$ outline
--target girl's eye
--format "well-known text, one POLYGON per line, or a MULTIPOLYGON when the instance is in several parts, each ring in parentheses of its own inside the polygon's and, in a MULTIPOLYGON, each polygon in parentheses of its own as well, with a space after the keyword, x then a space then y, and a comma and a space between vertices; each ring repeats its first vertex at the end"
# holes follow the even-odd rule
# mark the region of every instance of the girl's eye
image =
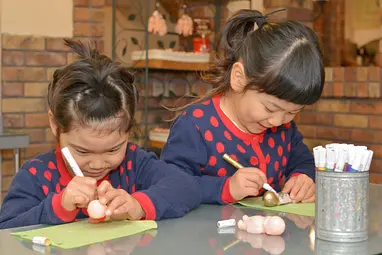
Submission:
POLYGON ((270 113, 273 113, 275 111, 272 111, 266 107, 265 106, 266 111, 270 113))
POLYGON ((113 149, 109 151, 110 153, 114 153, 118 151, 119 151, 120 148, 115 148, 117 149, 113 149))
POLYGON ((76 150, 77 153, 81 155, 85 155, 89 153, 88 152, 79 150, 76 150))

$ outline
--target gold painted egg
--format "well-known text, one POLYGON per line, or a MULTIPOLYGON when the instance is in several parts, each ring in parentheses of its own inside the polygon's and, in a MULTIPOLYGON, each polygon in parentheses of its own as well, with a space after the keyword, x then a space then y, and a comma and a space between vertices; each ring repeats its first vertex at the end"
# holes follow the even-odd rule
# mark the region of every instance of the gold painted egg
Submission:
POLYGON ((268 191, 266 192, 265 192, 263 196, 264 206, 270 207, 277 206, 279 204, 279 200, 277 196, 276 196, 274 192, 268 191))

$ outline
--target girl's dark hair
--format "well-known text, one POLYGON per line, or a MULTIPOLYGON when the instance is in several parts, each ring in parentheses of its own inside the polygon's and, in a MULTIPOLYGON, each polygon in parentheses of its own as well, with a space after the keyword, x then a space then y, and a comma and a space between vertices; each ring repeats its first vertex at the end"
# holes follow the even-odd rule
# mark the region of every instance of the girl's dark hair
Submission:
POLYGON ((202 101, 209 97, 227 92, 230 88, 230 78, 232 66, 235 62, 242 61, 245 69, 245 74, 248 81, 246 89, 254 89, 296 104, 307 105, 315 103, 321 96, 324 84, 325 76, 322 53, 318 44, 318 39, 314 32, 306 26, 294 21, 285 21, 276 24, 266 22, 266 18, 257 10, 240 10, 227 21, 222 31, 216 59, 212 69, 203 75, 204 80, 215 87, 212 91, 196 102, 202 101))
POLYGON ((128 132, 134 126, 134 116, 137 105, 138 97, 138 93, 134 85, 134 76, 124 67, 104 55, 100 54, 97 50, 85 45, 79 41, 65 39, 65 44, 73 50, 79 56, 78 60, 64 67, 58 69, 54 72, 53 79, 48 88, 48 104, 60 132, 67 132, 71 130, 75 122, 81 125, 86 125, 103 124, 112 121, 118 120, 118 129, 123 132, 128 132))

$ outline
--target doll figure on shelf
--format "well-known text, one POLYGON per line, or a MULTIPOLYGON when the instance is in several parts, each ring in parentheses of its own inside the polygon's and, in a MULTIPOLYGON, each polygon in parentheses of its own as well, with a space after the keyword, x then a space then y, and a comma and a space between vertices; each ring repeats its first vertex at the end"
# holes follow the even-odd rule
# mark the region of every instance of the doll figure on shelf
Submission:
POLYGON ((155 10, 150 18, 149 17, 148 24, 148 32, 162 36, 166 35, 167 33, 167 25, 161 13, 157 10, 155 10))
POLYGON ((192 35, 193 31, 193 22, 192 18, 185 13, 184 13, 180 19, 177 22, 176 28, 175 28, 177 33, 184 36, 188 36, 192 35))

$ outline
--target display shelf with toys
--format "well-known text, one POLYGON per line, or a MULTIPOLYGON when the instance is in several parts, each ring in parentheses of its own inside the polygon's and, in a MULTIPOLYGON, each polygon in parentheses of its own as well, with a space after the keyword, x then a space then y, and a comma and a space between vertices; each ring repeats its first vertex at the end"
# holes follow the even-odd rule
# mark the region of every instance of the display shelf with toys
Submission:
MULTIPOLYGON (((206 53, 202 53, 184 52, 168 50, 156 49, 150 49, 148 52, 149 58, 148 63, 148 67, 151 69, 179 70, 184 71, 203 71, 208 70, 209 66, 210 54, 206 53)), ((146 64, 144 51, 132 51, 132 62, 135 68, 145 68, 146 64)))
MULTIPOLYGON (((219 0, 205 2, 195 1, 174 1, 171 10, 167 10, 165 5, 159 0, 153 1, 148 0, 140 2, 136 13, 129 13, 128 19, 137 22, 142 21, 142 24, 133 24, 144 27, 144 41, 137 36, 131 39, 130 51, 123 47, 122 56, 128 52, 129 66, 137 71, 136 73, 141 76, 137 81, 141 82, 142 93, 141 93, 144 106, 141 110, 141 121, 137 124, 139 131, 132 139, 147 150, 161 150, 167 139, 163 140, 153 139, 153 135, 161 129, 156 128, 150 131, 150 127, 155 123, 149 122, 149 98, 154 96, 150 94, 152 84, 150 84, 151 78, 151 72, 176 72, 188 82, 188 75, 183 76, 178 72, 199 72, 208 70, 214 53, 211 51, 214 41, 210 42, 219 32, 221 17, 220 13, 223 6, 222 2, 219 0), (157 41, 158 48, 155 48, 152 38, 163 37, 168 36, 172 38, 168 49, 163 44, 167 37, 157 41), (201 8, 215 9, 212 17, 205 17, 203 13, 201 15, 195 11, 201 8), (178 40, 174 39, 174 35, 179 36, 179 43, 175 46, 178 40), (177 9, 177 15, 171 15, 177 9)), ((115 21, 117 4, 117 0, 113 0, 113 15, 114 19, 112 35, 113 39, 112 43, 113 57, 116 57, 116 49, 117 41, 115 37, 117 34, 115 21)), ((190 90, 188 88, 185 95, 178 95, 181 97, 187 96, 190 90)), ((156 123, 156 127, 163 126, 161 123, 156 123)), ((192 96, 197 96, 197 94, 191 91, 192 96)), ((129 31, 131 24, 125 28, 129 31)), ((130 40, 122 39, 127 42, 130 40)))
POLYGON ((153 148, 162 149, 166 142, 168 138, 169 134, 169 129, 156 127, 157 128, 152 129, 149 134, 150 146, 153 148))

